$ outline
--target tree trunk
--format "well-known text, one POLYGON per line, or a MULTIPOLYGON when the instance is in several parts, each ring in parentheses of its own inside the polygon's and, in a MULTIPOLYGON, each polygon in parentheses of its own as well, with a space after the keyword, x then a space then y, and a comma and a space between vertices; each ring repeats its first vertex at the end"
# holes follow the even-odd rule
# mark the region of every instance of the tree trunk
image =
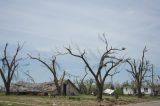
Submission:
POLYGON ((103 91, 99 90, 98 89, 97 95, 97 99, 98 101, 102 101, 102 97, 103 91))
POLYGON ((59 86, 58 85, 57 90, 58 95, 61 95, 61 87, 59 86))
POLYGON ((97 99, 98 101, 102 101, 103 89, 103 84, 98 83, 97 86, 98 91, 97 94, 97 99))
POLYGON ((6 84, 5 88, 6 90, 5 95, 10 95, 10 84, 6 84))
POLYGON ((59 84, 58 79, 56 75, 56 72, 55 71, 52 73, 54 77, 54 81, 57 91, 58 95, 61 95, 61 88, 59 84))
POLYGON ((138 98, 142 98, 141 87, 140 85, 136 86, 138 87, 138 98))
POLYGON ((98 101, 102 101, 102 92, 100 91, 98 91, 97 95, 97 99, 98 101))

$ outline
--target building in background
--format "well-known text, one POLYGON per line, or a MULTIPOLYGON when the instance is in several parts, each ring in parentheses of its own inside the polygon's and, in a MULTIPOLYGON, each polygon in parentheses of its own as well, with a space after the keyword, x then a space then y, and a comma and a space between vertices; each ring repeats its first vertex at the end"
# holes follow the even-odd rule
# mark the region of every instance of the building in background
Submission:
MULTIPOLYGON (((56 95, 57 93, 56 87, 54 83, 54 81, 41 83, 32 83, 21 81, 18 82, 14 84, 11 84, 10 91, 11 93, 16 94, 23 95, 27 94, 36 95, 56 95)), ((61 90, 62 95, 66 96, 79 95, 79 89, 68 79, 69 80, 64 80, 62 85, 61 90)))
MULTIPOLYGON (((126 95, 136 95, 136 93, 137 93, 135 89, 130 86, 125 86, 127 87, 123 87, 123 94, 126 95)), ((152 93, 152 88, 148 86, 145 86, 141 87, 141 92, 146 95, 151 95, 152 93)))

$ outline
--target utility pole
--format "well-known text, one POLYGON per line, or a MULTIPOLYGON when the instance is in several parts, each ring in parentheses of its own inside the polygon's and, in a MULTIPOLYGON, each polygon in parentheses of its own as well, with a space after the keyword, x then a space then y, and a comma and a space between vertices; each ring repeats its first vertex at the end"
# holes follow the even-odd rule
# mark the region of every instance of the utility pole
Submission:
POLYGON ((152 90, 152 95, 154 95, 154 80, 153 82, 154 78, 153 67, 153 63, 151 67, 152 75, 152 88, 151 92, 152 90))
POLYGON ((110 75, 111 77, 111 89, 114 89, 113 82, 113 75, 115 74, 110 75))
POLYGON ((111 75, 111 89, 115 90, 114 89, 113 78, 114 75, 119 73, 119 71, 117 72, 112 73, 114 74, 109 74, 110 77, 111 75))

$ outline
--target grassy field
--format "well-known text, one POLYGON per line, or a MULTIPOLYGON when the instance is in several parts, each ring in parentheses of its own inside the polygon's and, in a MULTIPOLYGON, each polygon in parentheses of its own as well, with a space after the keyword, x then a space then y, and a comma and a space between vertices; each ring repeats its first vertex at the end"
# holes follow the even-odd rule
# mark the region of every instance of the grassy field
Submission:
POLYGON ((23 104, 19 103, 21 104, 17 103, 7 102, 0 102, 0 106, 34 106, 32 105, 27 105, 23 104))
POLYGON ((21 96, 23 95, 19 96, 15 95, 6 96, 2 94, 0 96, 0 106, 52 106, 52 104, 56 104, 56 106, 100 106, 98 105, 103 104, 105 106, 112 106, 117 104, 118 105, 126 104, 131 103, 146 102, 154 100, 160 100, 160 97, 154 97, 146 96, 141 99, 138 98, 134 96, 120 96, 119 99, 116 100, 114 97, 110 96, 105 96, 103 97, 104 99, 101 103, 96 101, 96 97, 94 96, 88 96, 84 95, 78 96, 71 96, 73 97, 65 96, 67 97, 61 96, 52 97, 44 96, 21 96))

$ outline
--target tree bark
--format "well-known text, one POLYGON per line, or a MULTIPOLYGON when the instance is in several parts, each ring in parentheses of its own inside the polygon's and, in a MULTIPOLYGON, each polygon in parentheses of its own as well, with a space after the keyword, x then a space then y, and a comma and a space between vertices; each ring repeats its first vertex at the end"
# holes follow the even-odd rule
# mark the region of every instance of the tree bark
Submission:
POLYGON ((61 95, 61 87, 59 86, 58 85, 57 90, 58 95, 61 95))
POLYGON ((52 74, 54 75, 54 81, 57 91, 58 95, 61 95, 61 87, 59 85, 58 80, 56 74, 52 74))
POLYGON ((98 101, 102 101, 103 90, 99 89, 97 95, 97 99, 98 101))
POLYGON ((99 102, 102 101, 103 91, 103 84, 101 83, 97 83, 97 88, 98 90, 97 95, 97 99, 99 102))
POLYGON ((6 90, 5 95, 10 95, 10 84, 6 84, 5 86, 6 90))
POLYGON ((137 88, 138 86, 137 90, 138 88, 138 98, 142 98, 141 88, 142 87, 138 85, 137 88))

